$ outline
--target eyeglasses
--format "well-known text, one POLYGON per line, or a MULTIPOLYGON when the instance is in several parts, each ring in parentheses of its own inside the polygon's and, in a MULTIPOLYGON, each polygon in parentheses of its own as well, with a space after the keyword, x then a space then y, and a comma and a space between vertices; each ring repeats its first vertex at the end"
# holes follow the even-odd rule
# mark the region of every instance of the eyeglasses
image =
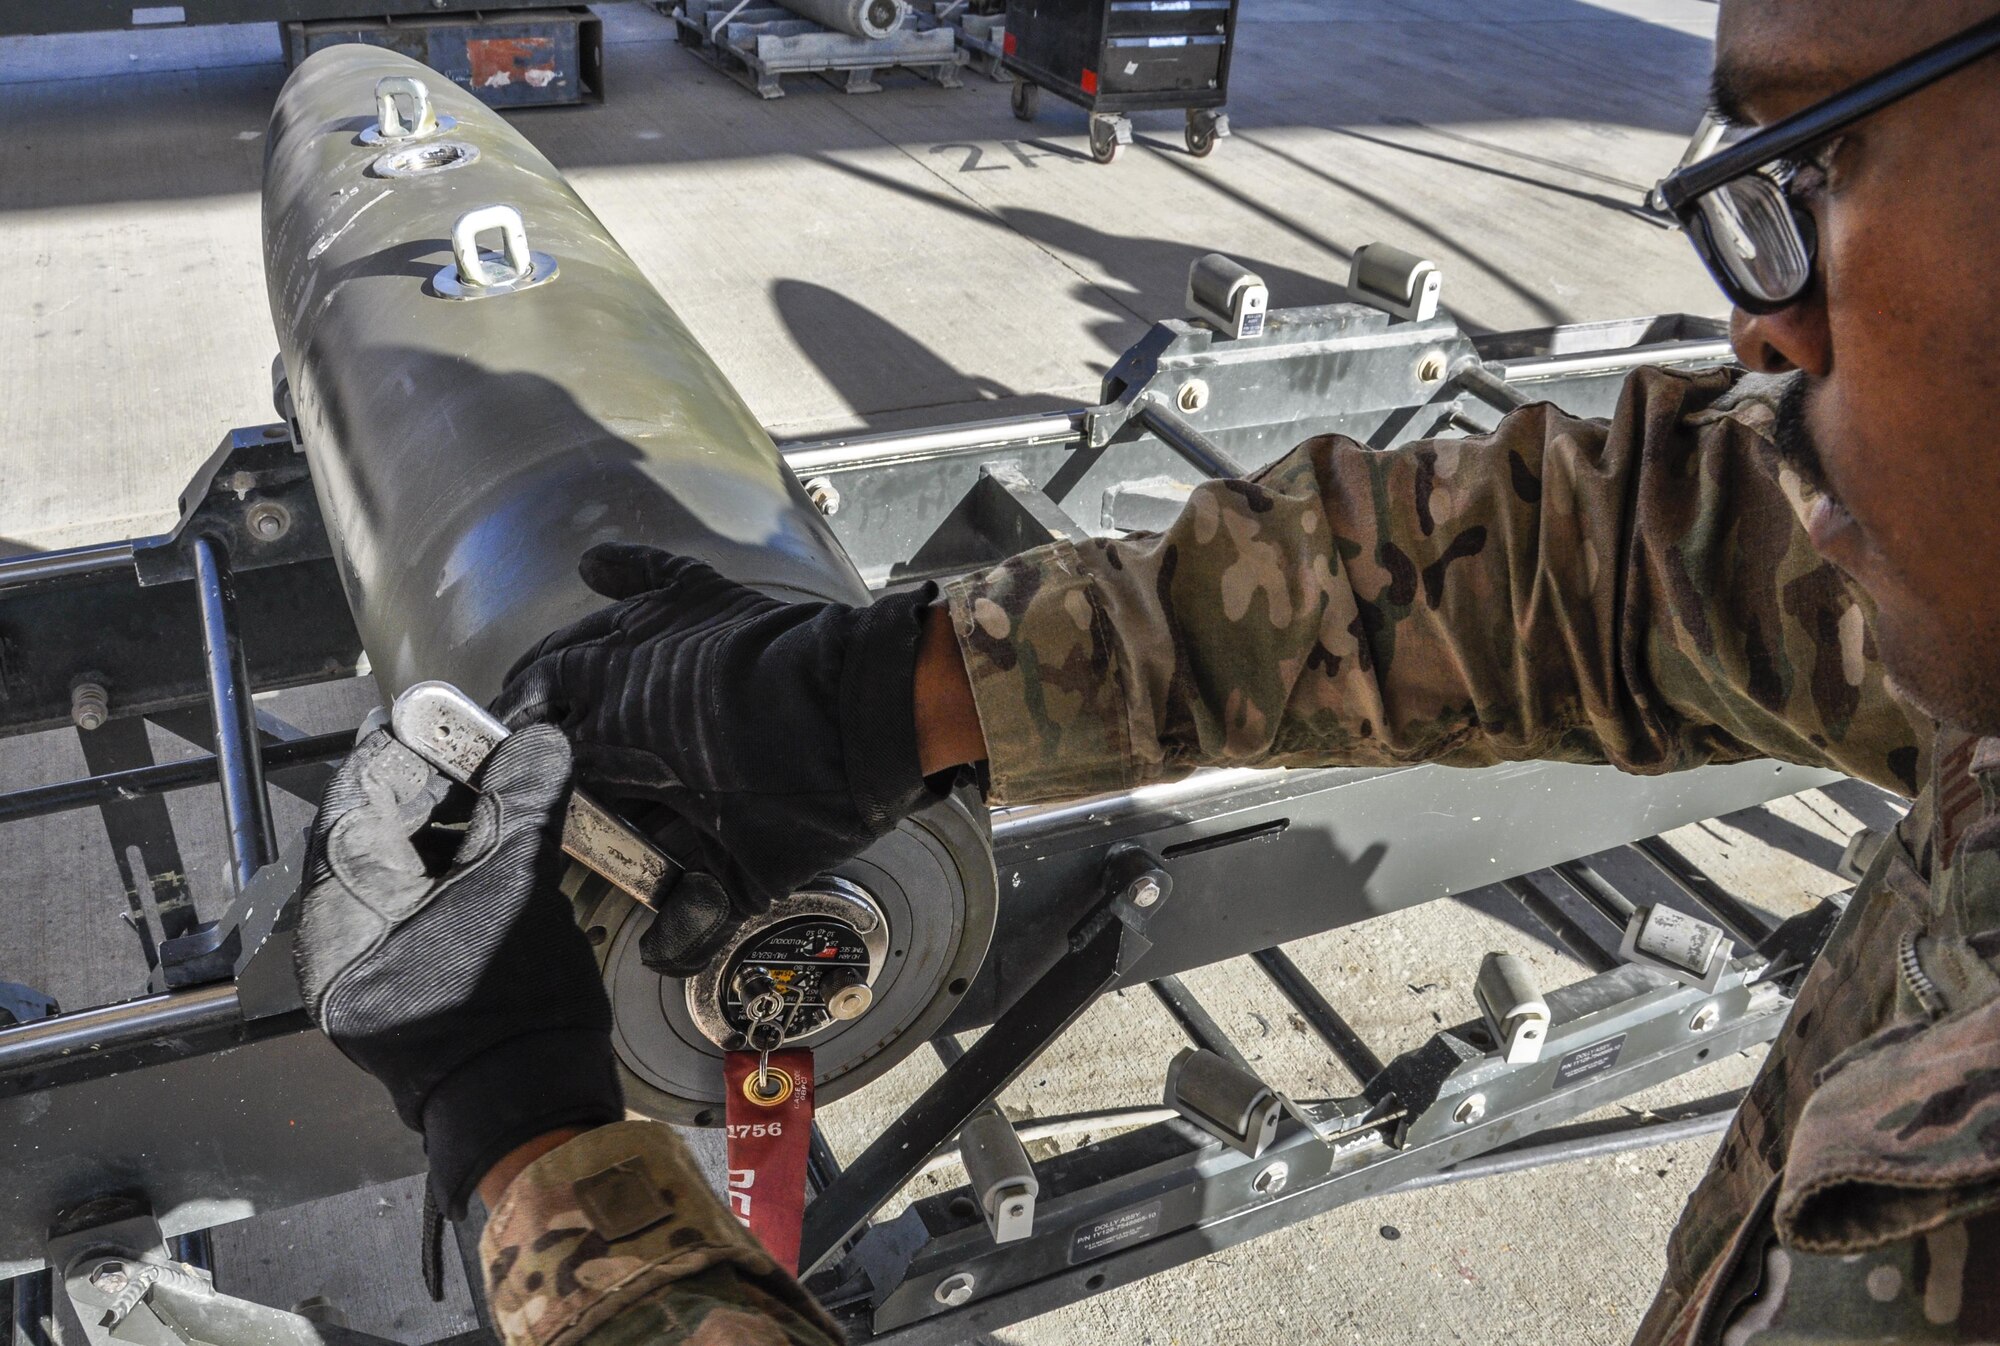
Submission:
POLYGON ((2000 49, 2000 16, 1994 16, 1898 64, 1671 175, 1658 188, 1660 199, 1682 226, 1701 259, 1732 303, 1749 313, 1770 314, 1799 301, 1812 283, 1817 254, 1817 232, 1813 217, 1791 190, 1796 167, 1848 126, 2000 49))

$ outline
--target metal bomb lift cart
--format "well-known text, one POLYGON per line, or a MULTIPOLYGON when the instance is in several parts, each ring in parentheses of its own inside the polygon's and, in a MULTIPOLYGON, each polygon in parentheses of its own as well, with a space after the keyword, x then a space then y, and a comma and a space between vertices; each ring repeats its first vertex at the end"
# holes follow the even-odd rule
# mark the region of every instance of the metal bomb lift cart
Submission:
POLYGON ((1042 88, 1088 112, 1091 154, 1099 163, 1111 163, 1131 140, 1130 112, 1181 109, 1186 113, 1185 143, 1190 154, 1205 157, 1229 130, 1225 107, 1239 0, 1009 0, 1002 49, 1002 67, 1015 76, 1013 111, 1020 120, 1033 120, 1042 88))
MULTIPOLYGON (((0 560, 0 736, 74 735, 90 775, 0 794, 0 825, 94 809, 123 871, 134 939, 120 992, 88 1005, 0 982, 0 1287, 11 1281, 13 1343, 41 1345, 65 1300, 92 1346, 377 1346, 370 1338, 218 1290, 205 1229, 421 1172, 424 1158, 374 1085, 309 1028, 293 969, 303 838, 276 826, 270 791, 313 803, 354 732, 303 733, 258 694, 373 675, 385 694, 437 677, 482 698, 520 647, 595 601, 573 577, 577 552, 608 535, 690 550, 769 592, 865 601, 872 589, 969 572, 1039 543, 1157 529, 1202 481, 1242 476, 1317 433, 1344 432, 1373 447, 1490 428, 1498 413, 1533 400, 1602 415, 1636 364, 1711 365, 1730 358, 1720 326, 1674 316, 1473 338, 1435 308, 1435 267, 1372 247, 1349 282, 1361 303, 1274 309, 1258 276, 1218 255, 1195 265, 1186 320, 1160 321, 1109 371, 1095 405, 918 431, 775 445, 656 291, 532 145, 461 89, 429 90, 433 114, 454 119, 454 157, 362 141, 350 130, 422 68, 387 52, 349 46, 308 59, 280 96, 265 178, 267 272, 282 357, 275 420, 232 431, 192 479, 168 533, 0 560), (215 891, 194 892, 166 795, 200 785, 216 791, 231 864, 215 891), (613 301, 630 325, 623 341, 582 340, 613 301), (344 187, 347 225, 325 245, 321 202, 344 187), (398 393, 354 376, 384 367, 409 376, 398 393), (152 730, 199 750, 157 761, 152 730)), ((832 1102, 929 1047, 946 1069, 855 1154, 813 1145, 801 1270, 854 1342, 957 1342, 1371 1195, 1704 1134, 1728 1122, 1736 1095, 1602 1124, 1582 1120, 1605 1104, 1775 1036, 1836 905, 1780 921, 1713 884, 1659 833, 1837 780, 1828 772, 1755 761, 1651 779, 1571 764, 1204 772, 1172 785, 1050 807, 990 811, 955 795, 772 910, 853 934, 871 993, 851 1020, 802 1020, 821 1100, 832 1102), (1373 1047, 1342 1017, 1303 940, 1387 912, 1477 891, 1525 938, 1568 953, 1586 976, 1545 990, 1518 952, 1465 968, 1464 1018, 1398 1055, 1373 1047), (1153 995, 1172 1017, 1135 1106, 1016 1128, 994 1100, 1106 990, 1153 995), (1180 974, 1246 956, 1319 1043, 1338 1083, 1311 1095, 1250 1062, 1180 974), (964 1169, 963 1185, 879 1215, 929 1165, 964 1169), (1031 1161, 1022 1143, 1079 1131, 1100 1140, 1031 1161)), ((688 1127, 719 1125, 732 976, 778 955, 749 927, 710 974, 667 985, 639 957, 644 908, 596 878, 572 876, 563 888, 601 963, 629 1105, 688 1127)), ((62 977, 54 955, 2 978, 62 977)))

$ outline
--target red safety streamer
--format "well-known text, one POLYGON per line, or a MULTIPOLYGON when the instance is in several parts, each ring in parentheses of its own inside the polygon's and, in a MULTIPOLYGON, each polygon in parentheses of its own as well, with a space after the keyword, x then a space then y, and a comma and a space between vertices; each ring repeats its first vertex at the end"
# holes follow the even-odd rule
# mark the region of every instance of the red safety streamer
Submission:
POLYGON ((764 1096, 758 1090, 759 1054, 753 1051, 730 1052, 725 1056, 727 1196, 731 1210, 782 1266, 796 1272, 800 1249, 813 1104, 812 1053, 806 1049, 772 1051, 764 1096))

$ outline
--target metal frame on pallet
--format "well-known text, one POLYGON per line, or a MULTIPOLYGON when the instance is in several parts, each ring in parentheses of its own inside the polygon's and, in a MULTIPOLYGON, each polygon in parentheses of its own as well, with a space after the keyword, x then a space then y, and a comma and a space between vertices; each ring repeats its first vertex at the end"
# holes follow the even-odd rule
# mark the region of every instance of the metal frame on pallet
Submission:
MULTIPOLYGON (((1509 1063, 1490 1016, 1455 1025, 1385 1064, 1276 946, 1254 955, 1257 966, 1362 1088, 1351 1098, 1287 1105, 1272 1143, 1252 1149, 1218 1142, 1218 1131, 1168 1092, 1185 1119, 1160 1119, 1035 1165, 1033 1233, 999 1240, 971 1186, 924 1198, 883 1224, 864 1223, 960 1127, 1061 1032, 1082 1004, 1145 951, 1150 923, 1173 905, 1161 895, 1139 907, 1131 896, 1146 887, 1173 892, 1155 858, 1107 867, 1108 889, 1088 922, 1071 934, 1071 953, 967 1053, 941 1049, 950 1067, 849 1169, 817 1180, 802 1257, 814 1289, 856 1341, 954 1342, 1211 1253, 1366 1196, 1611 1153, 1712 1133, 1727 1125, 1739 1093, 1624 1122, 1560 1126, 1618 1099, 1775 1036, 1813 955, 1836 919, 1845 895, 1780 925, 1692 875, 1657 838, 1631 847, 1678 886, 1690 907, 1748 944, 1709 989, 1618 959, 1616 938, 1639 904, 1587 865, 1567 864, 1508 882, 1508 894, 1596 975, 1548 994, 1549 1036, 1534 1060, 1509 1063)), ((1186 985, 1168 975, 1150 985, 1193 1046, 1252 1076, 1242 1054, 1186 985)))
POLYGON ((1012 78, 1002 67, 1005 21, 1004 6, 990 13, 980 11, 991 7, 991 0, 917 0, 913 8, 931 15, 940 23, 949 25, 957 31, 962 63, 996 82, 1009 82, 1012 78))
MULTIPOLYGON (((1632 1127, 1560 1127, 1613 1099, 1774 1035, 1832 909, 1777 927, 1704 877, 1656 833, 1834 779, 1827 773, 1761 763, 1644 780, 1601 769, 1523 763, 1495 773, 1434 768, 1213 773, 1125 795, 994 815, 1003 915, 988 961, 937 1042, 944 1075, 845 1168, 821 1140, 814 1148, 805 1244, 812 1285, 858 1340, 951 1341, 1222 1248, 1362 1196, 1699 1134, 1725 1121, 1734 1099, 1632 1127), (1547 1041, 1537 1060, 1517 1059, 1488 1015, 1385 1062, 1284 950, 1288 941, 1507 877, 1502 889, 1594 974, 1546 996, 1547 1041), (1032 1165, 990 1101, 1108 987, 1148 985, 1191 1044, 1169 1069, 1164 1103, 1097 1121, 1124 1133, 1032 1165), (1176 973, 1246 953, 1358 1083, 1348 1098, 1293 1101, 1263 1082, 1176 973), (1627 844, 1678 905, 1723 929, 1743 953, 1698 985, 1618 960, 1615 935, 1641 903, 1582 857, 1627 844), (955 1135, 971 1181, 885 1221, 872 1218, 914 1175, 952 1153, 955 1135), (1004 1229, 992 1193, 1012 1193, 1004 1229), (968 1049, 950 1035, 986 1029, 968 1049)), ((93 806, 144 861, 127 879, 139 929, 150 899, 165 939, 142 939, 149 994, 122 1004, 64 1012, 19 986, 0 1002, 41 1016, 0 1029, 0 1276, 59 1262, 76 1302, 137 1324, 123 1339, 328 1338, 323 1324, 224 1301, 168 1242, 223 1221, 419 1171, 422 1155, 367 1082, 307 1027, 290 969, 300 847, 273 836, 265 781, 312 799, 349 735, 304 736, 256 707, 254 693, 351 676, 363 666, 303 457, 283 423, 233 432, 193 481, 178 526, 164 536, 0 562, 0 634, 11 650, 0 735, 76 725, 92 776, 0 796, 0 823, 93 806), (185 892, 153 877, 179 868, 160 795, 219 784, 236 896, 216 922, 196 923, 185 892), (116 1227, 129 1264, 108 1308, 70 1239, 116 1227), (144 745, 148 721, 195 741, 206 756, 157 764, 144 745), (146 1205, 107 1205, 143 1171, 146 1205)), ((1398 322, 1354 304, 1275 312, 1254 342, 1188 322, 1162 322, 1112 369, 1099 404, 1029 417, 785 446, 789 463, 877 588, 959 572, 1051 538, 1152 527, 1199 481, 1263 465, 1300 438, 1337 430, 1382 448, 1419 435, 1486 429, 1495 413, 1544 394, 1583 414, 1608 410, 1623 370, 1651 360, 1712 364, 1728 352, 1718 330, 1678 317, 1471 339, 1448 321, 1398 322)), ((17 1341, 33 1341, 55 1290, 45 1275, 16 1282, 17 1341)))
POLYGON ((839 77, 839 86, 847 93, 879 92, 876 73, 901 67, 942 87, 959 88, 958 30, 925 13, 909 12, 897 30, 880 39, 853 36, 826 28, 787 9, 745 0, 663 0, 655 6, 674 20, 679 41, 734 80, 769 100, 784 96, 783 77, 791 74, 839 77))

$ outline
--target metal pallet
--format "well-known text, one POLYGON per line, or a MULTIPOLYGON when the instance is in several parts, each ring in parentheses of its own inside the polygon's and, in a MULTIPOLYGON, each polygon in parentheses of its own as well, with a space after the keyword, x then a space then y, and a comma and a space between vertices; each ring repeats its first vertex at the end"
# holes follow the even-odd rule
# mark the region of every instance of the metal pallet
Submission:
POLYGON ((977 13, 972 0, 916 0, 913 7, 956 29, 963 64, 997 82, 1010 82, 1013 78, 1001 66, 1006 25, 1004 10, 994 13, 977 13))
POLYGON ((768 99, 785 96, 781 78, 787 75, 819 75, 849 94, 878 92, 877 72, 900 67, 943 87, 960 88, 958 30, 928 15, 911 12, 894 34, 878 41, 835 32, 781 7, 753 5, 752 0, 686 0, 676 6, 655 5, 674 20, 680 42, 747 88, 768 99))

